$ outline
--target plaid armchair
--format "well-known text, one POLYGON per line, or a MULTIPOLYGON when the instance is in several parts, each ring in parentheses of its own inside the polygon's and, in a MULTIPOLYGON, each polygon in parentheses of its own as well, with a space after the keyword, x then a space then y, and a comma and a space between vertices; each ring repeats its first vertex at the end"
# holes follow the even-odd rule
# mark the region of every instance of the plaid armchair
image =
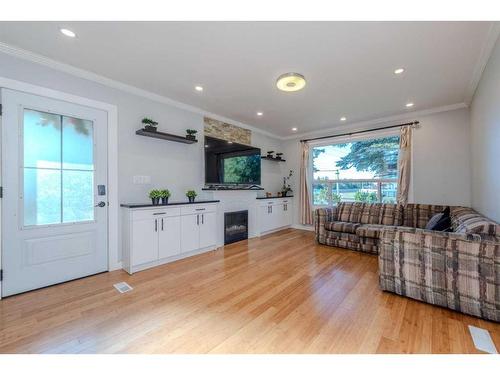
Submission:
POLYGON ((431 231, 417 228, 401 227, 386 227, 382 233, 379 249, 379 281, 381 289, 426 302, 494 321, 500 321, 500 239, 495 235, 431 231))

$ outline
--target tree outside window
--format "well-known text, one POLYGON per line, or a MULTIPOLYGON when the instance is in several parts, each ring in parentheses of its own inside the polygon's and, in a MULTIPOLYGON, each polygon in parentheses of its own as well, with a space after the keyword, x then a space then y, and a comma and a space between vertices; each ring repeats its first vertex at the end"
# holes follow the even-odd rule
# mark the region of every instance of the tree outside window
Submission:
POLYGON ((395 203, 397 188, 397 169, 399 146, 399 136, 388 136, 390 137, 375 138, 364 140, 313 147, 312 151, 313 171, 313 205, 333 205, 342 202, 395 203))

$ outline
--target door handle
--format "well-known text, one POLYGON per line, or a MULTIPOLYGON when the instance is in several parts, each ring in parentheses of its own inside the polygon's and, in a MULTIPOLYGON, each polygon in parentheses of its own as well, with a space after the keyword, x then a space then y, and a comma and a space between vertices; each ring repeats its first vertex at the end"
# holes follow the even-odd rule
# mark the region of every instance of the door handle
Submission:
POLYGON ((94 206, 97 207, 101 207, 101 208, 106 206, 106 203, 104 201, 100 201, 97 205, 94 206))

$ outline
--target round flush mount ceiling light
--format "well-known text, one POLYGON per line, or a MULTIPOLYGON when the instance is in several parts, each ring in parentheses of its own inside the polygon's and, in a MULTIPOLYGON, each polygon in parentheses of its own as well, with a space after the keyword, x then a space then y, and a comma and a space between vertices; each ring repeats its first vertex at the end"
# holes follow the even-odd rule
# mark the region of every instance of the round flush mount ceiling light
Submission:
POLYGON ((348 119, 344 116, 340 118, 340 122, 341 120, 342 122, 347 120, 348 119))
POLYGON ((202 92, 203 91, 203 87, 198 85, 199 86, 195 86, 195 90, 199 92, 202 92))
POLYGON ((60 31, 62 34, 68 37, 74 38, 76 37, 76 33, 70 30, 65 28, 61 28, 60 31))
POLYGON ((257 116, 263 116, 263 112, 257 112, 257 116))
POLYGON ((286 73, 277 78, 276 85, 279 90, 287 92, 291 92, 298 91, 304 88, 306 84, 306 81, 304 76, 300 74, 296 73, 286 73))
POLYGON ((399 68, 395 70, 394 73, 394 74, 398 75, 403 73, 405 70, 404 68, 399 68))
POLYGON ((412 102, 410 102, 405 105, 407 106, 405 107, 410 108, 414 106, 414 103, 412 102))
POLYGON ((296 127, 292 127, 294 128, 291 128, 292 132, 296 132, 298 129, 296 127))

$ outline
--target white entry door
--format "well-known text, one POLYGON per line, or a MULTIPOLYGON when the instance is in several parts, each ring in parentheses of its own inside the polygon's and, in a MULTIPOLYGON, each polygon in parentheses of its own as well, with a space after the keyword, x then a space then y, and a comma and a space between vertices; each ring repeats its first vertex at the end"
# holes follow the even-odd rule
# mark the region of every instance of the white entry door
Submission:
POLYGON ((2 296, 7 296, 102 272, 108 270, 107 232, 107 112, 66 102, 6 89, 2 89, 2 175, 3 189, 2 222, 2 265, 3 271, 2 296))

